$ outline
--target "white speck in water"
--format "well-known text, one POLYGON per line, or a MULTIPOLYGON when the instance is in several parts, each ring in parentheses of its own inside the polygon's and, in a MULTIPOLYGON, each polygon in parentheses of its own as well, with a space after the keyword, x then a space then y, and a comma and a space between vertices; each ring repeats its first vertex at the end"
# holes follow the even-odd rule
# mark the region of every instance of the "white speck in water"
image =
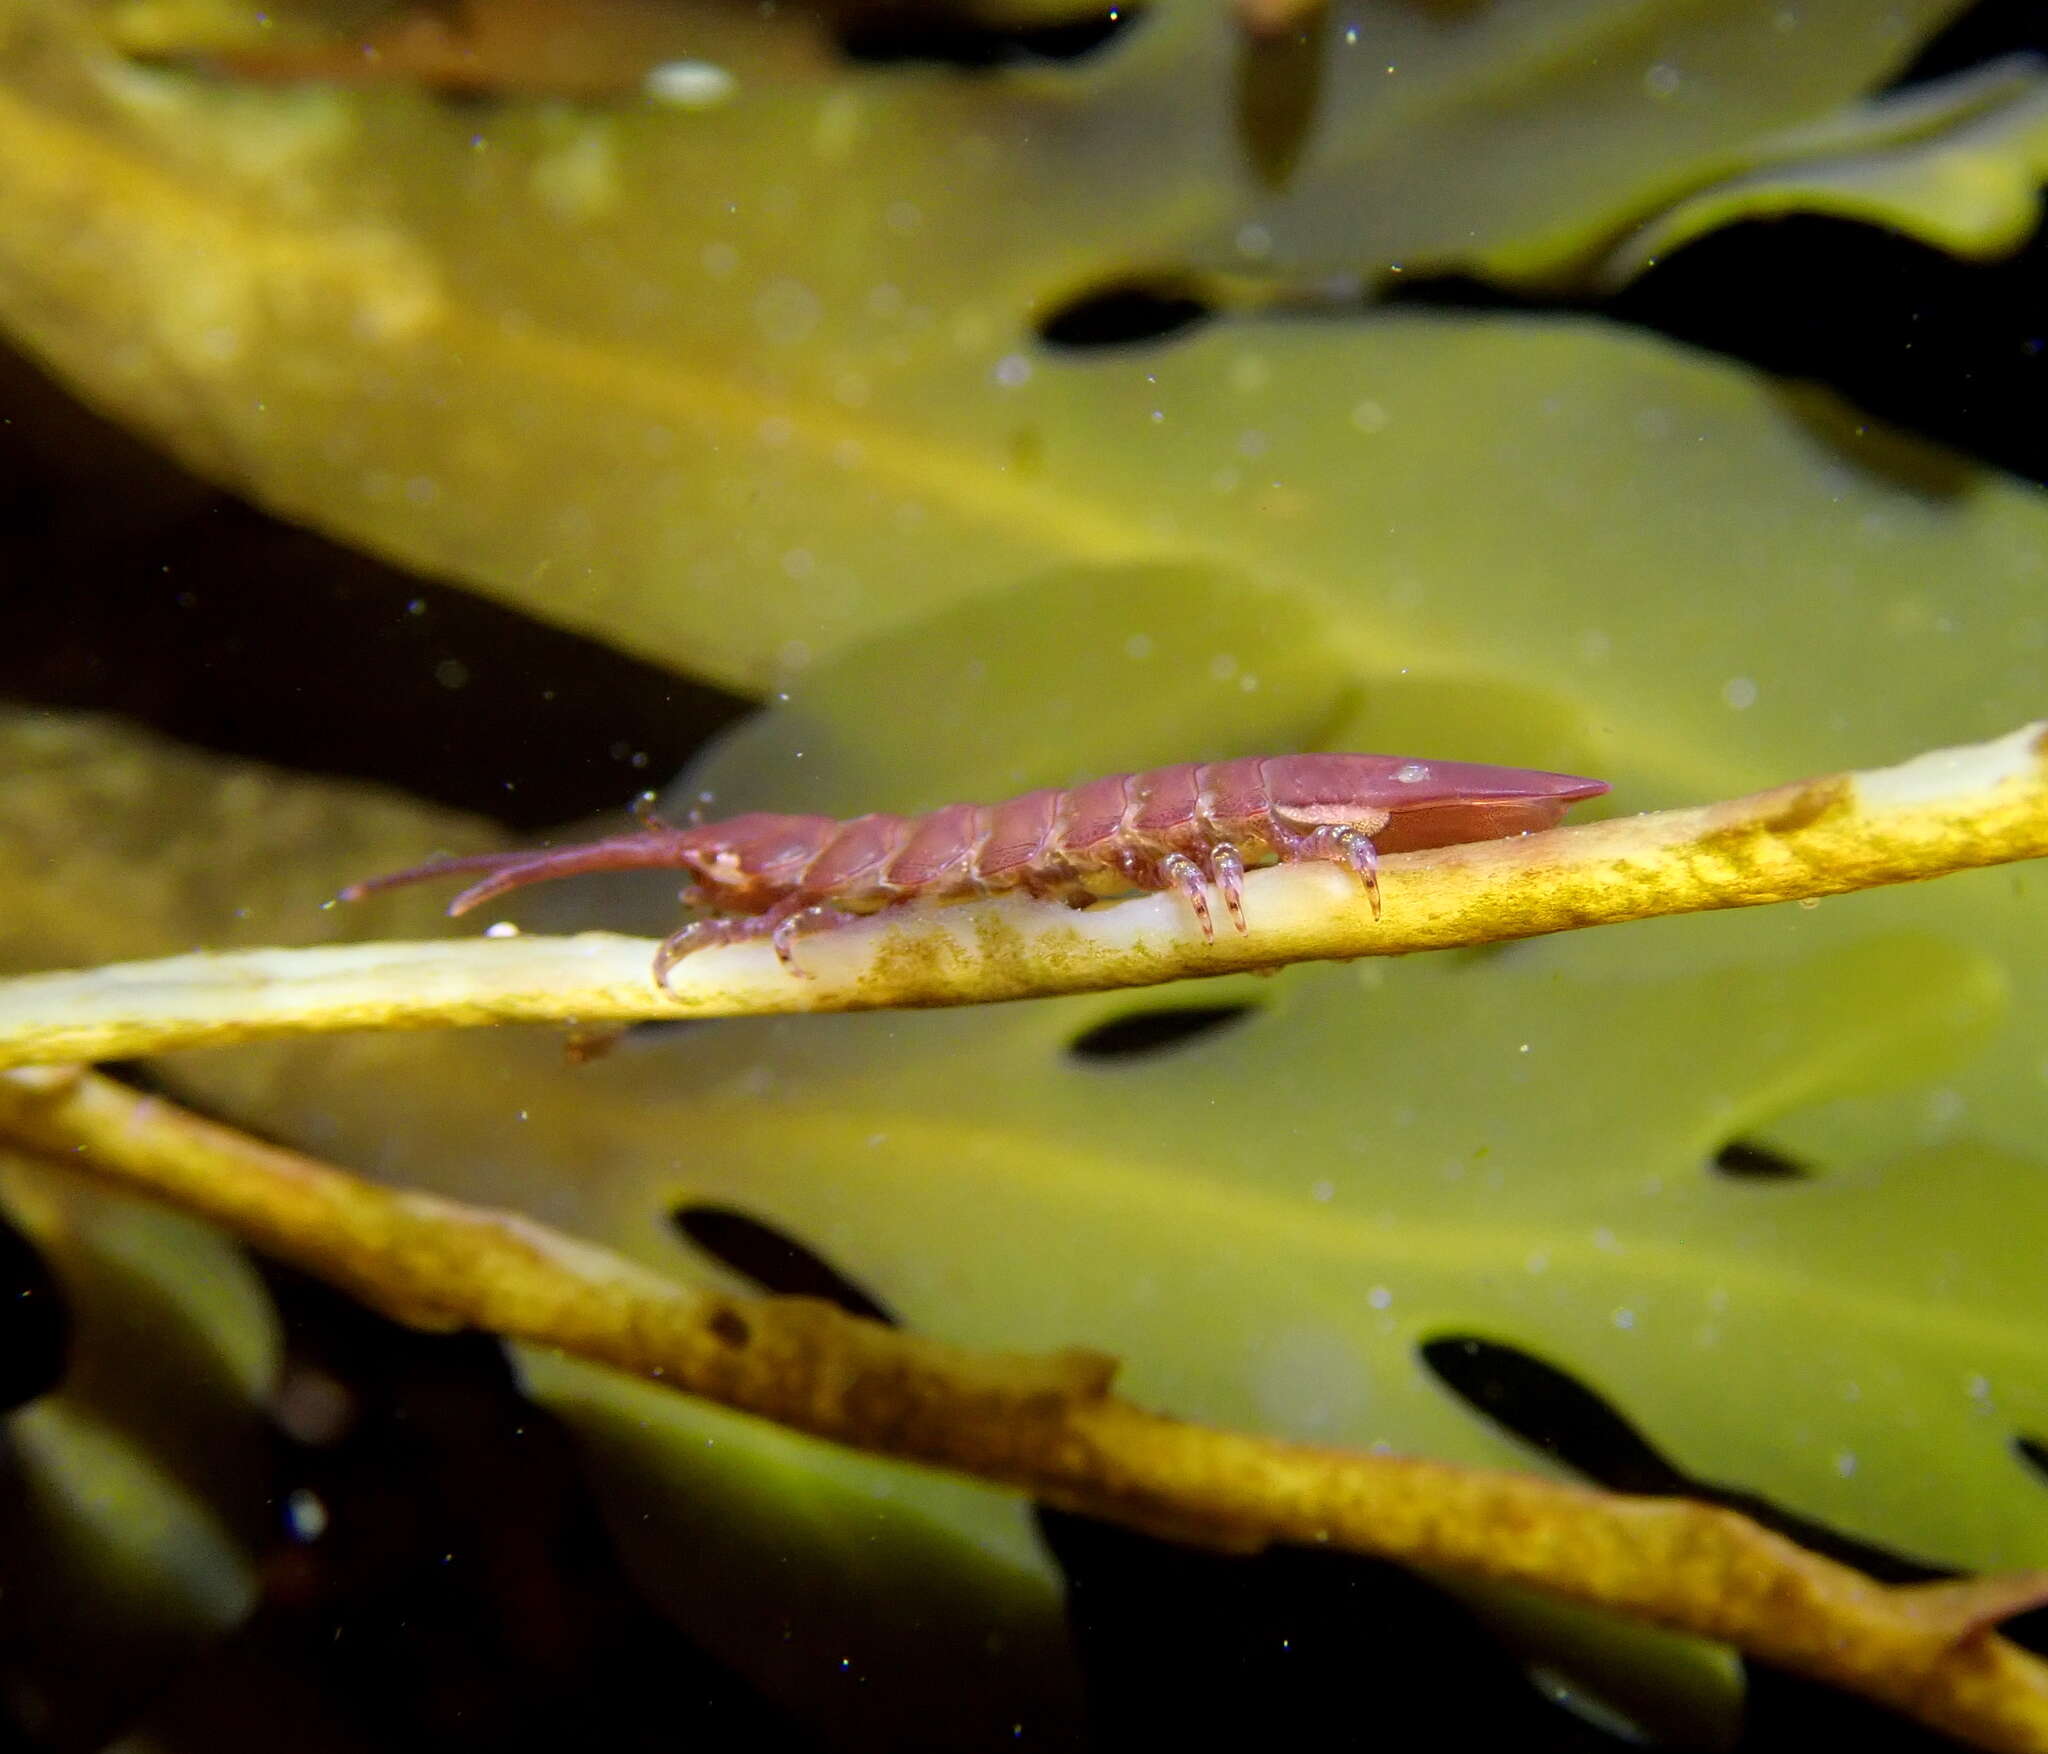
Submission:
POLYGON ((1967 1100, 1961 1091, 1953 1087, 1945 1086, 1930 1092, 1925 1101, 1925 1114, 1928 1127, 1937 1129, 1949 1127, 1961 1119, 1967 1107, 1967 1100))
POLYGON ((866 1143, 869 1148, 875 1148, 879 1147, 887 1142, 888 1136, 886 1132, 876 1132, 867 1138, 866 1143))
POLYGON ((1335 1190, 1332 1182, 1328 1180, 1321 1180, 1313 1183, 1310 1190, 1312 1198, 1319 1202, 1326 1203, 1333 1199, 1335 1190))
POLYGON ((1236 445, 1238 454, 1247 459, 1254 459, 1264 454, 1268 447, 1269 441, 1265 432, 1255 429, 1248 429, 1240 433, 1236 445))
POLYGON ((1124 655, 1135 661, 1144 661, 1152 655, 1154 650, 1154 642, 1148 634, 1140 632, 1130 635, 1124 642, 1123 647, 1124 655))
POLYGON ((500 920, 487 927, 483 935, 487 938, 496 939, 506 939, 515 938, 520 935, 520 929, 515 922, 500 920))
POLYGON ((707 61, 685 59, 655 65, 644 75, 643 88, 649 99, 683 109, 707 109, 727 101, 737 89, 737 81, 729 70, 707 61))
POLYGON ((1242 484, 1242 472, 1234 466, 1226 465, 1216 470, 1211 477, 1211 487, 1219 494, 1233 494, 1242 484))
POLYGON ((1727 681, 1721 690, 1724 703, 1733 710, 1745 710, 1754 705, 1758 696, 1757 684, 1751 679, 1746 677, 1736 677, 1727 681))
POLYGON ((1394 771, 1393 778, 1397 783, 1414 784, 1425 782, 1430 778, 1431 770, 1427 764, 1413 761, 1403 763, 1394 771))
POLYGON ((1981 1373, 1973 1373, 1966 1378, 1964 1386, 1966 1392, 1971 1399, 1981 1403, 1988 1402, 1992 1391, 1989 1379, 1981 1373))
POLYGON ((1256 692, 1259 686, 1258 678, 1254 675, 1247 673, 1238 678, 1238 687, 1240 691, 1245 693, 1256 692))
POLYGON ((1637 1321, 1636 1313, 1628 1308, 1622 1307, 1614 1310, 1611 1317, 1614 1327, 1625 1331, 1634 1329, 1637 1321))
POLYGON ((1546 1252, 1541 1250, 1532 1250, 1525 1258, 1525 1270, 1531 1274, 1540 1274, 1548 1270, 1549 1258, 1546 1252))
POLYGON ((1390 417, 1383 405, 1376 400, 1366 399, 1355 404, 1350 413, 1350 422, 1354 429, 1365 434, 1376 434, 1384 430, 1389 423, 1390 417))
POLYGON ((1344 30, 1344 41, 1347 46, 1356 46, 1359 36, 1358 27, 1350 26, 1344 30))
POLYGON ((285 1516, 292 1535, 296 1540, 309 1543, 318 1539, 324 1534, 329 1524, 329 1513, 323 1501, 311 1490, 299 1487, 289 1494, 285 1503, 285 1516))
POLYGON ((1030 381, 1033 371, 1032 362, 1022 354, 1012 353, 999 360, 994 370, 994 375, 998 384, 1006 388, 1018 388, 1030 381))
POLYGON ((1391 1290, 1384 1286, 1374 1286, 1369 1290, 1367 1299, 1369 1306, 1376 1310, 1384 1310, 1390 1307, 1393 1297, 1391 1290))
POLYGON ((1591 1234, 1591 1239, 1595 1248, 1603 1252, 1614 1253, 1622 1253, 1622 1247, 1613 1229, 1603 1226, 1595 1229, 1591 1234))
POLYGON ((1660 62, 1652 65, 1645 73, 1643 83, 1646 91, 1652 98, 1665 99, 1676 94, 1682 83, 1682 75, 1676 67, 1660 62))
POLYGON ((1238 673, 1239 667, 1238 660, 1231 654, 1224 653, 1213 656, 1208 666, 1208 673, 1213 680, 1220 682, 1231 681, 1238 673))
POLYGON ((1833 1468, 1838 1476, 1845 1479, 1853 1477, 1857 1471, 1858 1461, 1854 1452, 1842 1451, 1836 1453, 1833 1459, 1833 1468))
POLYGON ((1273 242, 1270 232, 1264 227, 1254 223, 1241 226, 1235 237, 1235 246, 1239 254, 1250 260, 1260 260, 1269 255, 1273 242))

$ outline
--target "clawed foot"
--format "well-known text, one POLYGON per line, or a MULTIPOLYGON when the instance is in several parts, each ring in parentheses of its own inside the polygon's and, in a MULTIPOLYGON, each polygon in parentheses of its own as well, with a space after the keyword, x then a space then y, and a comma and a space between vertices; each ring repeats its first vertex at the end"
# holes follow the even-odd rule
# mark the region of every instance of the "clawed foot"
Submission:
POLYGON ((1241 935, 1248 930, 1244 912, 1242 889, 1245 867, 1240 853, 1231 843, 1221 842, 1207 850, 1207 870, 1192 855, 1172 852, 1160 861, 1159 871, 1166 887, 1177 888, 1186 897, 1208 942, 1215 940, 1215 927, 1207 891, 1212 885, 1221 892, 1234 927, 1241 935))
POLYGON ((1382 919, 1382 902, 1378 877, 1378 855, 1371 837, 1359 828, 1346 826, 1326 826, 1306 835, 1289 850, 1292 857, 1347 865, 1356 873, 1367 893, 1375 921, 1382 919))
POLYGON ((795 960, 794 945, 798 934, 816 925, 835 926, 851 923, 862 916, 823 905, 808 905, 791 901, 754 916, 708 918, 691 921, 663 942, 654 960, 654 979, 663 990, 668 990, 670 970, 684 957, 709 948, 767 939, 785 970, 800 979, 814 978, 795 960))

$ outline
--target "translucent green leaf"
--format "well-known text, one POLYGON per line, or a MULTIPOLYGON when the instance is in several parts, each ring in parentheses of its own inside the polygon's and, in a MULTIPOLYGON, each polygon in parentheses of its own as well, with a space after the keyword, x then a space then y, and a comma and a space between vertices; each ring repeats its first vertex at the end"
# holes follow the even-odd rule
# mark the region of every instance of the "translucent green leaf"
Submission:
MULTIPOLYGON (((1822 128, 1898 69, 1959 0, 1910 0, 1874 17, 1862 0, 1731 10, 1666 1, 1330 8, 1297 44, 1252 41, 1222 5, 1158 6, 1088 59, 983 72, 845 64, 807 12, 691 7, 697 55, 732 76, 730 100, 703 110, 511 100, 481 113, 414 92, 244 83, 121 59, 77 0, 4 0, 0 24, 0 320, 98 402, 151 431, 204 471, 294 516, 691 671, 761 692, 823 653, 965 594, 1007 588, 1049 566, 1153 559, 1232 564, 1187 506, 1160 498, 1149 359, 1065 364, 1033 343, 1036 322, 1116 285, 1196 285, 1225 304, 1321 300, 1424 269, 1569 284, 1672 202, 1783 157, 1789 130, 1822 128)), ((1216 434, 1200 478, 1272 467, 1216 434)))
POLYGON ((1788 161, 1727 179, 1680 202, 1635 233, 1605 264, 1606 278, 1619 282, 1699 236, 1740 220, 1813 212, 1890 228, 1960 256, 1991 257, 2017 249, 2041 221, 2041 184, 2048 179, 2048 77, 2033 57, 2015 60, 1872 104, 1854 126, 1848 117, 1830 129, 1802 131, 1786 143, 1788 161))
POLYGON ((51 1739, 86 1746, 104 1739, 212 1639, 239 1623, 256 1601, 254 1553, 267 1525, 269 1440, 260 1406, 275 1371, 278 1340, 272 1307, 240 1251, 194 1220, 100 1188, 72 1172, 0 1152, 0 1210, 42 1253, 69 1319, 62 1378, 53 1390, 0 1419, 0 1626, 5 1632, 5 1681, 13 1701, 51 1739))

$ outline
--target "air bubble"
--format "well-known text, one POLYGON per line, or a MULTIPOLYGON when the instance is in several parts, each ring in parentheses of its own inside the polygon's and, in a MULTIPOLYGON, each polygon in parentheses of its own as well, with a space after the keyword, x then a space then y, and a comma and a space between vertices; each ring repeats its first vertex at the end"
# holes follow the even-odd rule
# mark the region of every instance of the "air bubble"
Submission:
POLYGON ((318 1539, 324 1534, 329 1524, 329 1514, 323 1501, 310 1489, 300 1488, 289 1493, 285 1502, 285 1518, 294 1539, 309 1543, 318 1539))
POLYGON ((685 59, 656 65, 647 71, 642 87, 649 99, 683 109, 696 110, 711 108, 728 100, 737 89, 737 80, 727 69, 705 61, 685 59))

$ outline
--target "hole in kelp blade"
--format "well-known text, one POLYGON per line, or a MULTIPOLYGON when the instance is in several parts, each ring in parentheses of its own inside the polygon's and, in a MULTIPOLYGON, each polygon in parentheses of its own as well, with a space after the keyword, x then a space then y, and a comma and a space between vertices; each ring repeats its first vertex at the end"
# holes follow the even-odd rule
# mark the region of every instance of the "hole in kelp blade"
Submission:
POLYGON ((1781 1507, 1760 1494, 1691 1477, 1662 1455, 1615 1406, 1569 1373, 1516 1347, 1472 1336, 1446 1334, 1419 1347, 1423 1363, 1451 1393, 1492 1424, 1562 1462, 1605 1490, 1644 1496, 1685 1497, 1731 1509, 1812 1551, 1861 1571, 1882 1583, 1912 1583, 1950 1579, 1958 1573, 1856 1538, 1781 1507))
POLYGON ((883 1303, 808 1247, 773 1226, 734 1209, 709 1204, 680 1206, 671 1217, 681 1235, 732 1271, 772 1294, 810 1297, 830 1302, 848 1314, 894 1326, 900 1324, 883 1303))
POLYGON ((1812 1171, 1796 1160, 1767 1146, 1745 1140, 1730 1140, 1712 1158, 1714 1170, 1730 1179, 1754 1181, 1784 1181, 1808 1179, 1812 1171))
POLYGON ((1095 13, 1035 23, 983 21, 944 6, 916 4, 852 9, 838 24, 839 51, 851 61, 873 65, 928 63, 974 72, 1037 62, 1075 63, 1095 55, 1136 27, 1145 15, 1144 7, 1108 6, 1095 13))
POLYGON ((1038 331, 1041 340, 1050 347, 1077 350, 1149 344, 1185 332, 1209 320, 1212 307, 1186 286, 1170 281, 1154 283, 1136 281, 1098 287, 1067 302, 1041 320, 1038 331))
POLYGON ((1163 1008, 1136 1012, 1093 1026, 1069 1044, 1069 1053, 1083 1060, 1119 1060, 1137 1058, 1168 1051, 1242 1022, 1260 1008, 1254 1004, 1218 1006, 1163 1008))
POLYGON ((9 1221, 0 1207, 0 1313, 0 1412, 22 1406, 55 1389, 62 1380, 68 1355, 72 1324, 68 1303, 43 1254, 27 1236, 9 1221))

